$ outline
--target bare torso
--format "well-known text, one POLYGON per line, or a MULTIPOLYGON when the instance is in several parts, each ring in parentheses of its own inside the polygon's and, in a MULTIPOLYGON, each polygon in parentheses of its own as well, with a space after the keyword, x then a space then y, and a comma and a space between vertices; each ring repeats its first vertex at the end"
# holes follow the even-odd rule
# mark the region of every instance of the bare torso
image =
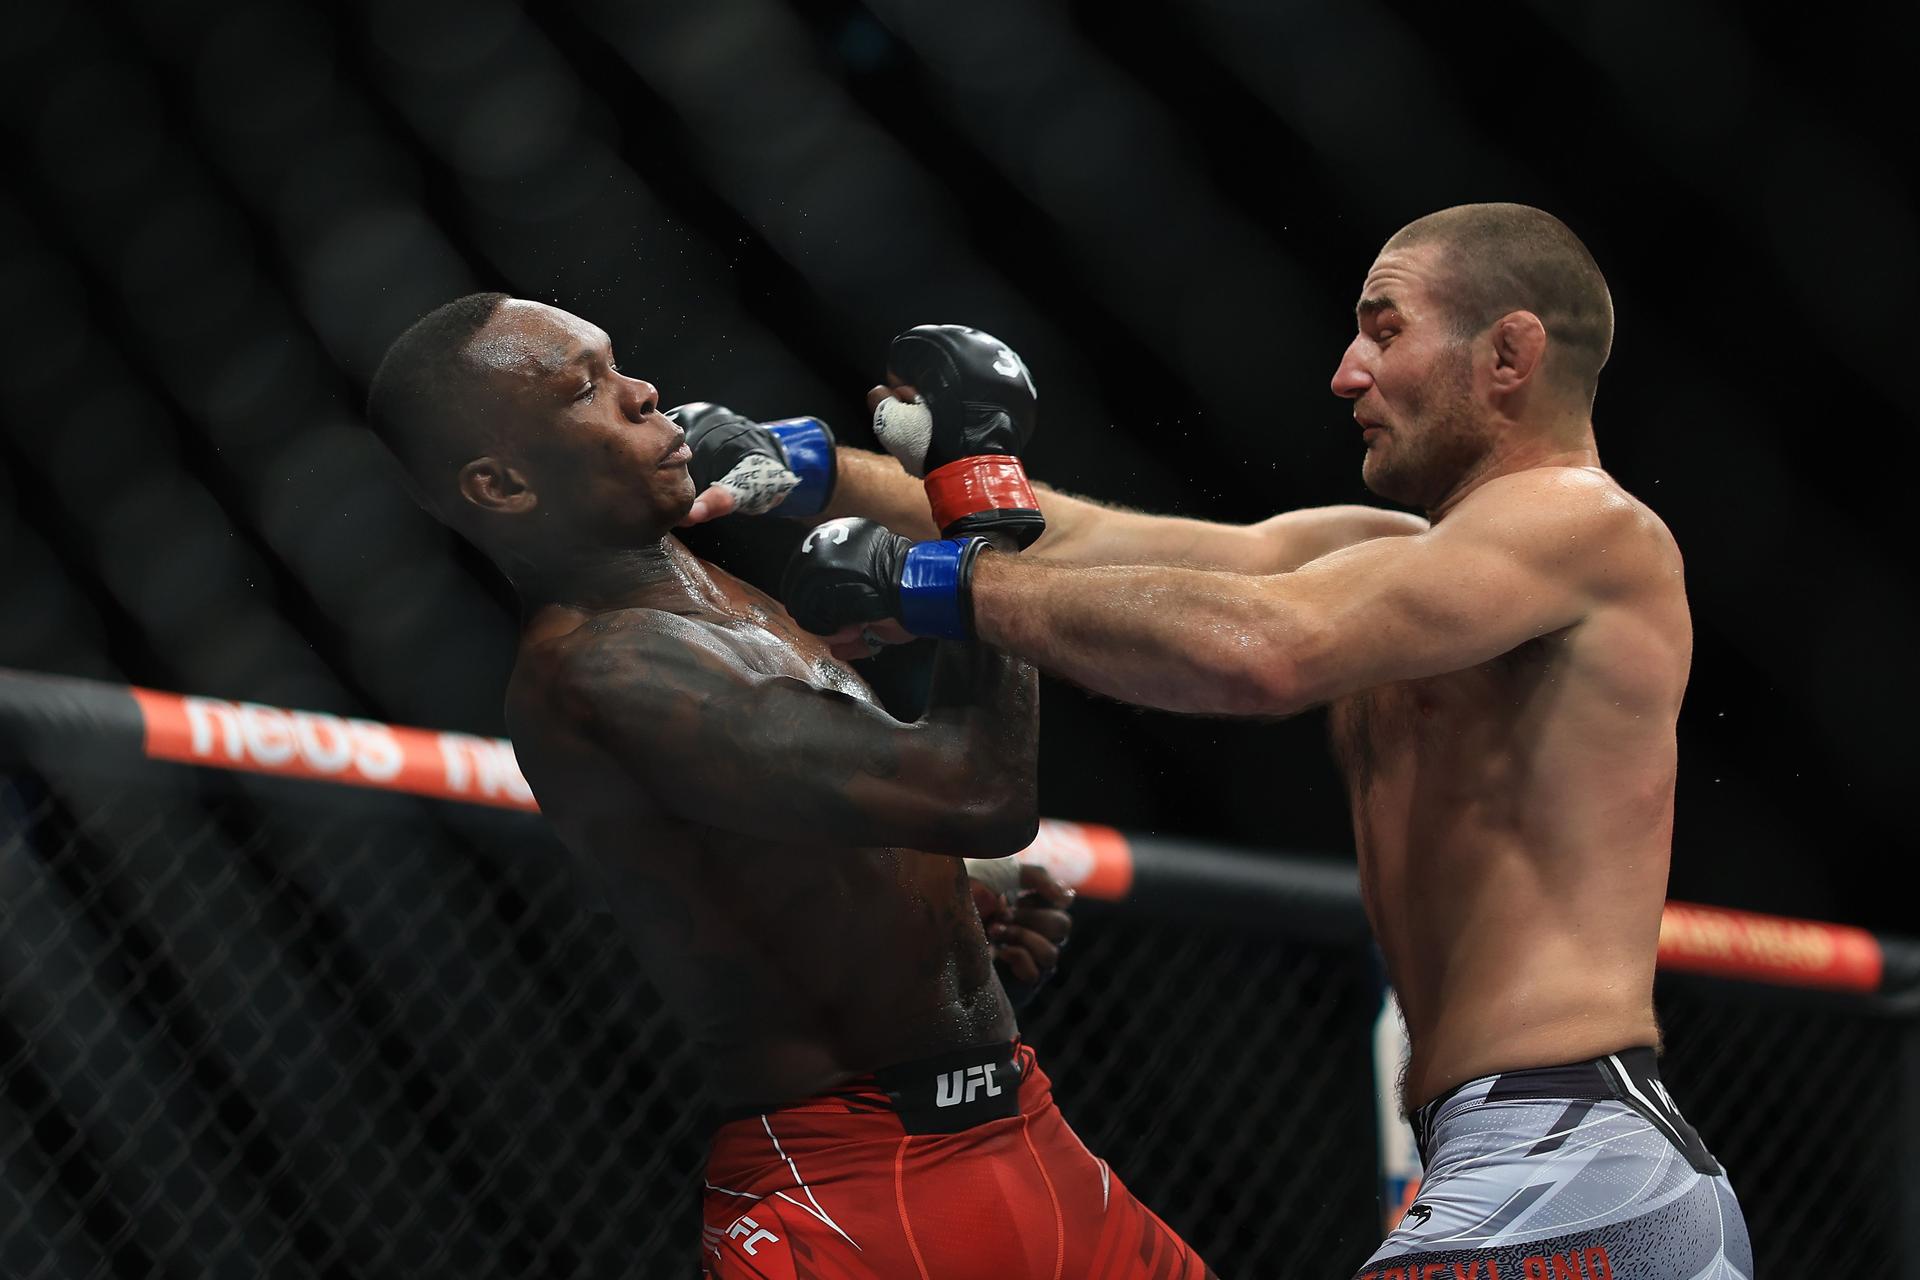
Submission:
POLYGON ((1412 1044, 1402 1100, 1411 1109, 1464 1081, 1504 1070, 1574 1061, 1657 1040, 1651 985, 1669 862, 1676 763, 1675 726, 1690 660, 1691 634, 1677 549, 1658 518, 1635 502, 1639 515, 1626 537, 1583 553, 1603 556, 1620 585, 1583 620, 1471 669, 1364 690, 1331 705, 1331 737, 1349 786, 1364 902, 1404 1012, 1412 1044))
MULTIPOLYGON (((554 656, 591 620, 618 645, 621 629, 656 629, 669 618, 649 608, 597 615, 549 607, 528 620, 508 701, 516 752, 546 816, 621 925, 644 967, 709 1064, 714 1091, 728 1104, 772 1103, 802 1097, 890 1063, 1013 1036, 1014 1026, 958 859, 897 848, 849 848, 813 843, 802 828, 780 843, 729 832, 720 813, 709 826, 670 817, 635 770, 580 731, 583 716, 552 691, 554 656)), ((672 609, 674 631, 752 669, 872 701, 864 682, 762 592, 676 550, 708 578, 691 605, 672 609)), ((738 770, 738 763, 715 751, 711 769, 738 770)), ((743 771, 738 787, 765 782, 743 771)))

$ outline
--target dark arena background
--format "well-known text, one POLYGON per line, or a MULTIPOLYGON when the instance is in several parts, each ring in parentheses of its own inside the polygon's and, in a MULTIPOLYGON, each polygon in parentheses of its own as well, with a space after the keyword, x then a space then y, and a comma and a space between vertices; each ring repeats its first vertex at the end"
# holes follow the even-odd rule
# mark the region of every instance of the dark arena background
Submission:
MULTIPOLYGON (((1619 322, 1594 421, 1607 468, 1668 521, 1685 555, 1697 639, 1681 744, 1671 897, 1731 912, 1670 915, 1659 990, 1671 1084, 1742 1191, 1762 1275, 1920 1276, 1900 1226, 1920 1219, 1920 1073, 1911 859, 1916 583, 1907 514, 1915 459, 1908 315, 1920 278, 1909 90, 1919 12, 1910 6, 1820 16, 1728 4, 1092 3, 455 2, 71 4, 15 7, 0 30, 0 565, 0 1067, 0 1277, 690 1277, 705 1126, 699 1067, 544 829, 489 776, 515 634, 510 593, 481 559, 414 506, 361 416, 368 379, 385 346, 418 315, 463 292, 495 288, 573 309, 609 330, 625 371, 763 419, 814 413, 856 445, 891 334, 928 320, 984 327, 1025 355, 1042 396, 1029 470, 1059 488, 1137 507, 1231 521, 1366 497, 1350 410, 1328 391, 1366 268, 1385 237, 1421 213, 1472 200, 1520 200, 1563 217, 1607 272, 1619 322), (129 686, 454 733, 490 806, 157 762, 129 686)), ((1379 1239, 1383 1211, 1373 1047, 1381 984, 1354 895, 1349 816, 1318 714, 1274 724, 1147 713, 1046 684, 1040 802, 1049 817, 1126 832, 1134 889, 1083 902, 1073 952, 1022 1023, 1050 1066, 1068 1119, 1225 1276, 1346 1276, 1379 1239)), ((689 545, 771 588, 800 527, 725 521, 689 545)), ((925 654, 913 646, 875 662, 877 685, 910 692, 925 654)))

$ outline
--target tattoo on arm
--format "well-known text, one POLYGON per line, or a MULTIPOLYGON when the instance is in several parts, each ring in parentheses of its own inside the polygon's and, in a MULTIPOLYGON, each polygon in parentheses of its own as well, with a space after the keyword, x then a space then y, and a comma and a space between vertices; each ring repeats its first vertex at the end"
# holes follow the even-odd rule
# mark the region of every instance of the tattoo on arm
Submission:
POLYGON ((848 845, 902 845, 939 852, 998 852, 1030 818, 1017 802, 1020 789, 1032 805, 1033 678, 1030 668, 985 649, 943 656, 933 704, 921 722, 904 725, 874 704, 788 676, 756 671, 703 624, 652 613, 643 623, 618 617, 587 625, 565 659, 563 715, 618 763, 666 810, 687 821, 779 842, 848 845))

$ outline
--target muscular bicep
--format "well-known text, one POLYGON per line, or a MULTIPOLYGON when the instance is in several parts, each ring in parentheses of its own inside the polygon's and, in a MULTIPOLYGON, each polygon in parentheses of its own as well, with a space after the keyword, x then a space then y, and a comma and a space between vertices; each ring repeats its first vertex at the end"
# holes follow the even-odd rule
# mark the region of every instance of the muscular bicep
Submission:
POLYGON ((749 669, 723 648, 675 637, 613 633, 570 654, 555 690, 577 732, 605 754, 661 809, 682 820, 771 841, 844 845, 906 845, 937 850, 965 844, 965 807, 952 798, 952 778, 962 766, 925 726, 897 721, 878 706, 840 691, 749 669))
POLYGON ((1261 538, 1265 568, 1242 570, 1269 573, 1288 572, 1347 547, 1381 538, 1414 536, 1428 531, 1428 522, 1419 516, 1356 504, 1348 504, 1283 512, 1251 527, 1261 538))
POLYGON ((1524 492, 1517 500, 1464 506, 1434 528, 1412 537, 1381 539, 1350 546, 1273 580, 1300 634, 1293 654, 1296 678, 1306 702, 1318 703, 1376 685, 1443 674, 1477 665, 1530 641, 1583 620, 1615 569, 1630 574, 1638 552, 1631 513, 1613 504, 1560 503, 1524 492))

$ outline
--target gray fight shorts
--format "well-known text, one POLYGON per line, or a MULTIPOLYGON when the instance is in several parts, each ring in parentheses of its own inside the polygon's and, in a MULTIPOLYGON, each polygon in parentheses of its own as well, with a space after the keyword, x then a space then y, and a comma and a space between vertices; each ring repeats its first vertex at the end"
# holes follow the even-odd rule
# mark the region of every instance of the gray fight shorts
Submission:
POLYGON ((1745 1221, 1727 1177, 1659 1081, 1653 1049, 1639 1048, 1582 1063, 1508 1072, 1467 1082, 1422 1107, 1411 1119, 1426 1172, 1408 1213, 1359 1272, 1356 1280, 1751 1280, 1754 1265, 1745 1221))

